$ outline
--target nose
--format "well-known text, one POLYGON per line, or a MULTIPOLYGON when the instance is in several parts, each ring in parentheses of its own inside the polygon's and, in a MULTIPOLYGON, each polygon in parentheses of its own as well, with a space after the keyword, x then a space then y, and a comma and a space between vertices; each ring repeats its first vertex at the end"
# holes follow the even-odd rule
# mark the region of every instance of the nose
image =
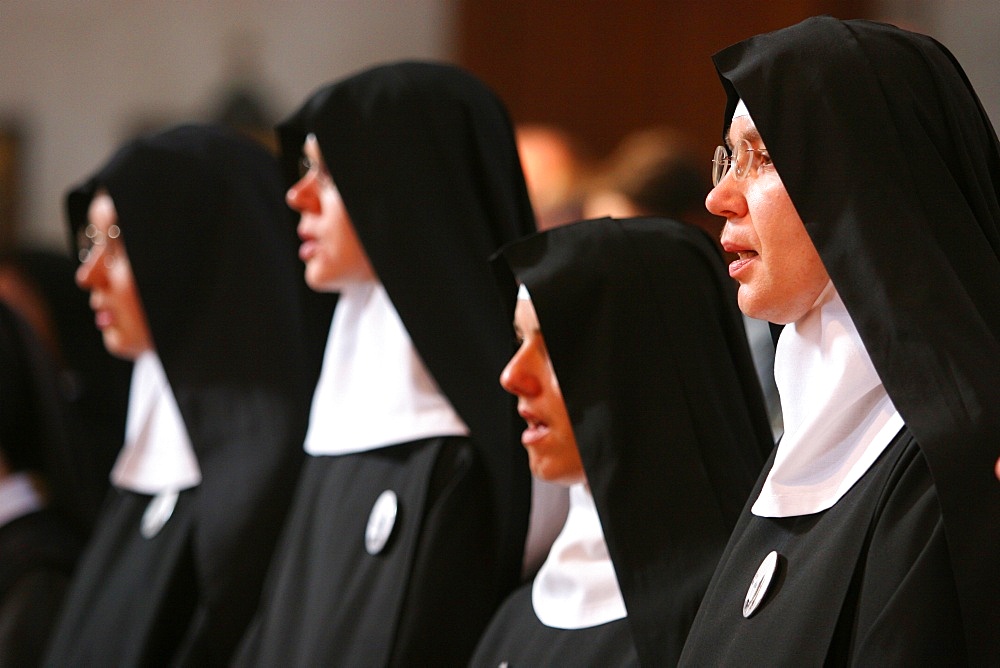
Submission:
POLYGON ((106 268, 102 252, 95 247, 87 257, 86 261, 82 262, 77 269, 74 276, 77 286, 84 290, 92 290, 100 284, 106 276, 106 268))
POLYGON ((710 213, 728 219, 737 218, 746 214, 747 204, 745 196, 741 189, 737 188, 732 172, 725 175, 722 179, 708 194, 705 201, 705 206, 710 213))
POLYGON ((289 207, 300 213, 319 213, 320 209, 320 202, 318 188, 318 182, 316 176, 311 170, 290 187, 286 194, 286 201, 289 207))
POLYGON ((524 342, 503 370, 500 377, 500 384, 507 392, 520 397, 528 397, 537 395, 540 391, 541 386, 532 361, 532 353, 528 342, 524 342))

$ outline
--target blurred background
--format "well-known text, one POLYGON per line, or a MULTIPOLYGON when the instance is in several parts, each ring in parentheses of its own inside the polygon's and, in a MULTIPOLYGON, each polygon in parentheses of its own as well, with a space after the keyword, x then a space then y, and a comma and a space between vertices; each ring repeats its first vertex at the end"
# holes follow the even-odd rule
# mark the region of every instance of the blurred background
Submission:
POLYGON ((693 151, 704 158, 706 179, 712 150, 719 141, 724 98, 709 58, 714 51, 752 34, 779 28, 815 14, 884 20, 936 37, 956 53, 995 123, 1000 122, 1000 11, 995 0, 715 0, 383 0, 175 0, 0 0, 0 250, 33 247, 69 253, 62 218, 62 198, 67 188, 98 167, 120 143, 136 133, 187 120, 221 120, 267 137, 268 128, 293 110, 316 87, 369 65, 399 58, 439 59, 459 63, 479 75, 501 95, 518 125, 558 131, 582 172, 608 158, 630 132, 663 125, 683 133, 693 151))

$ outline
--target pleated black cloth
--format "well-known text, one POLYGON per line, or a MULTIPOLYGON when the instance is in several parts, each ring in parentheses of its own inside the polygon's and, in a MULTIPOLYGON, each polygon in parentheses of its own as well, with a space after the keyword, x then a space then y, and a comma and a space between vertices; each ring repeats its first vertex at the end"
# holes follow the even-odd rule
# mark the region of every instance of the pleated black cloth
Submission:
POLYGON ((73 584, 47 659, 47 665, 219 665, 227 662, 255 609, 268 563, 294 489, 302 458, 301 446, 323 341, 320 324, 331 312, 306 288, 295 256, 296 240, 292 215, 284 204, 284 188, 276 159, 252 141, 214 126, 179 126, 126 144, 97 174, 67 196, 70 228, 74 233, 85 225, 88 206, 98 188, 105 188, 114 200, 124 242, 156 347, 192 443, 202 475, 202 483, 181 493, 174 513, 160 532, 148 540, 139 533, 140 518, 151 497, 113 488, 73 584))
MULTIPOLYGON (((507 628, 510 611, 493 622, 475 664, 544 665, 603 665, 604 649, 584 644, 596 633, 614 646, 626 632, 634 643, 634 656, 617 653, 620 662, 656 666, 674 664, 721 552, 765 458, 773 444, 761 392, 736 303, 735 287, 712 240, 700 229, 667 219, 588 220, 539 234, 504 249, 503 256, 519 280, 527 286, 561 388, 627 610, 627 625, 612 623, 605 629, 555 630, 532 635, 540 641, 528 646, 519 631, 527 622, 507 628), (581 644, 559 661, 549 662, 549 639, 562 634, 567 647, 581 644)), ((528 598, 521 595, 521 615, 535 617, 528 598)))
POLYGON ((813 517, 775 520, 744 515, 693 630, 684 658, 691 665, 728 664, 816 665, 824 662, 893 665, 946 662, 995 665, 1000 652, 1000 581, 994 572, 1000 560, 1000 488, 993 474, 1000 423, 994 386, 1000 374, 1000 155, 996 133, 961 68, 947 49, 932 39, 883 24, 816 17, 786 29, 748 39, 717 53, 714 60, 728 94, 727 125, 739 98, 743 98, 791 198, 906 428, 866 475, 836 506, 813 517), (779 588, 748 621, 733 604, 747 588, 774 532, 787 532, 790 555, 823 548, 826 559, 786 563, 788 590, 779 588), (808 638, 789 633, 807 619, 808 638))
POLYGON ((241 665, 464 665, 495 608, 518 583, 530 500, 530 483, 514 400, 499 387, 498 376, 516 347, 511 326, 517 286, 508 272, 498 285, 488 258, 502 245, 533 231, 534 223, 508 116, 500 100, 479 81, 456 67, 432 63, 402 62, 376 67, 320 89, 278 129, 290 179, 294 179, 306 134, 315 133, 327 166, 370 261, 429 372, 471 432, 467 438, 432 438, 349 455, 309 457, 281 549, 270 575, 264 604, 240 652, 241 665), (395 493, 400 507, 390 544, 373 556, 364 547, 365 527, 375 499, 386 489, 395 493))

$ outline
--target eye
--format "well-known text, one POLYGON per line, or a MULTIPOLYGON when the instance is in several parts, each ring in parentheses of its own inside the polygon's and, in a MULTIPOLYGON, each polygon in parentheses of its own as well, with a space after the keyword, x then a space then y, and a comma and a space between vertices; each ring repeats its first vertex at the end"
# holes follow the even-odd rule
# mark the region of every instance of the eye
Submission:
POLYGON ((771 166, 772 162, 769 153, 766 149, 762 148, 757 150, 759 156, 760 162, 760 166, 763 167, 771 166))

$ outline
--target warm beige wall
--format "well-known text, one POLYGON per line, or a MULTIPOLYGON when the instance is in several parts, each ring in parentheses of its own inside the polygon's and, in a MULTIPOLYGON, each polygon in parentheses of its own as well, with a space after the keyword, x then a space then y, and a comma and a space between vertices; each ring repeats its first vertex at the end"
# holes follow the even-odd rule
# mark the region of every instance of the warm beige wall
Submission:
POLYGON ((310 91, 325 82, 375 62, 404 57, 440 58, 450 53, 448 0, 176 0, 0 0, 0 123, 12 119, 25 127, 20 242, 63 248, 61 197, 66 188, 100 165, 128 131, 147 119, 170 122, 203 118, 215 92, 233 77, 235 54, 245 49, 252 57, 249 74, 269 95, 277 115, 289 113, 310 91))

